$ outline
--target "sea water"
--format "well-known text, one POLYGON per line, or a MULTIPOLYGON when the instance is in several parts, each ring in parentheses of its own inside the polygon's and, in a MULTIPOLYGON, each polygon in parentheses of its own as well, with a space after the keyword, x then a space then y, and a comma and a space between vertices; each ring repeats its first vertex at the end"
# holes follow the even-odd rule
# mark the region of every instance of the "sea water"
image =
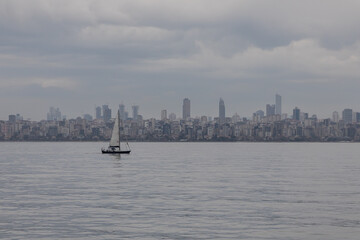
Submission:
POLYGON ((132 150, 131 154, 122 156, 101 154, 100 148, 107 143, 51 142, 35 143, 1 142, 0 147, 0 239, 285 239, 360 239, 360 144, 354 143, 130 143, 132 150))

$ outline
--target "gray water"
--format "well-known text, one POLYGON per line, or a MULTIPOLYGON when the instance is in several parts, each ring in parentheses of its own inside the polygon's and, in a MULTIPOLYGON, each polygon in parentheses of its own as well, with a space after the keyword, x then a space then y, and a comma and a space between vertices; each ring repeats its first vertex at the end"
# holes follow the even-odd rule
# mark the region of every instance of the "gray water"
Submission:
POLYGON ((360 239, 360 144, 345 143, 131 143, 133 152, 129 155, 117 156, 99 154, 103 143, 0 143, 0 239, 287 239, 360 239))

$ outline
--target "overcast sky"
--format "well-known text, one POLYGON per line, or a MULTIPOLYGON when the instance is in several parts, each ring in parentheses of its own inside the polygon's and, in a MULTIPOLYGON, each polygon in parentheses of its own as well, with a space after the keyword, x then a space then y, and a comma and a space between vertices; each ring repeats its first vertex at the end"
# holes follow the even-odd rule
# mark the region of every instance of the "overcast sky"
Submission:
POLYGON ((236 112, 242 117, 250 116, 258 109, 264 110, 267 103, 274 103, 276 92, 283 97, 283 112, 291 113, 295 105, 311 115, 317 113, 319 117, 330 117, 334 109, 340 112, 346 107, 360 112, 360 0, 301 0, 274 1, 270 0, 122 0, 31 0, 0 0, 0 119, 6 120, 9 114, 18 113, 33 120, 45 119, 50 106, 59 107, 64 115, 75 117, 87 113, 94 115, 94 105, 107 104, 114 110, 122 101, 130 112, 133 104, 140 105, 139 113, 146 118, 159 117, 162 109, 181 115, 183 97, 191 100, 191 116, 218 116, 218 98, 223 97, 226 107, 226 115, 231 116, 236 112))

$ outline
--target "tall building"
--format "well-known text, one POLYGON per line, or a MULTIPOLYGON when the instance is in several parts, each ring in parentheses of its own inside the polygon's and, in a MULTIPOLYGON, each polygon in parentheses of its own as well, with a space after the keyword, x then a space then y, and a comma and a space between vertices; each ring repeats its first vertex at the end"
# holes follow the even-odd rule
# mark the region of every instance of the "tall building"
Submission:
POLYGON ((332 115, 332 121, 337 123, 337 121, 338 123, 340 119, 339 114, 337 111, 334 111, 332 115))
POLYGON ((300 109, 296 107, 293 109, 293 118, 294 120, 298 120, 299 122, 300 118, 300 109))
POLYGON ((190 112, 190 100, 187 98, 186 97, 183 101, 183 119, 186 120, 186 119, 191 117, 190 112))
POLYGON ((123 104, 119 104, 119 110, 120 118, 124 120, 126 120, 126 119, 125 116, 126 118, 125 109, 125 105, 123 104))
POLYGON ((9 122, 15 123, 16 121, 16 115, 10 115, 8 116, 9 122))
MULTIPOLYGON (((352 122, 353 123, 357 122, 357 115, 356 117, 357 113, 353 111, 353 115, 352 122)), ((18 114, 17 113, 17 115, 18 115, 18 114)), ((17 119, 18 119, 18 118, 17 117, 17 119)))
POLYGON ((50 107, 49 112, 47 114, 47 120, 50 121, 60 121, 61 119, 61 113, 59 109, 59 108, 50 107))
POLYGON ((254 114, 255 116, 259 116, 260 118, 264 118, 265 114, 264 111, 260 110, 256 111, 254 114))
POLYGON ((342 120, 343 120, 345 124, 350 123, 352 123, 353 117, 353 113, 352 109, 344 109, 342 113, 342 120))
POLYGON ((222 123, 220 124, 225 123, 226 118, 225 115, 225 106, 224 102, 222 98, 220 98, 219 103, 219 122, 222 123))
POLYGON ((267 104, 266 107, 266 116, 270 116, 275 115, 275 105, 273 105, 267 104))
POLYGON ((174 121, 176 120, 176 114, 174 113, 170 113, 169 116, 169 120, 174 121))
POLYGON ((107 122, 111 119, 111 109, 107 106, 109 105, 104 105, 102 106, 103 114, 103 119, 106 123, 107 122))
POLYGON ((275 99, 275 114, 277 114, 281 115, 282 113, 282 97, 280 95, 276 94, 275 99))
POLYGON ((161 120, 163 121, 167 119, 167 110, 162 110, 161 113, 161 120))
POLYGON ((356 112, 355 116, 357 116, 355 118, 357 123, 360 123, 360 112, 356 112))
POLYGON ((133 116, 133 120, 137 120, 138 119, 138 115, 139 107, 138 105, 133 105, 132 107, 132 111, 133 115, 131 116, 133 116))
POLYGON ((241 120, 240 116, 236 113, 232 116, 232 122, 235 123, 241 122, 241 120))
POLYGON ((102 117, 101 112, 101 108, 99 105, 97 108, 96 106, 95 113, 96 119, 101 119, 102 117))
POLYGON ((93 119, 93 117, 89 114, 85 114, 84 113, 83 118, 88 121, 92 121, 93 119))
POLYGON ((304 120, 309 118, 309 114, 304 112, 300 112, 300 121, 303 121, 301 122, 306 121, 304 120))
POLYGON ((265 111, 259 110, 254 113, 253 114, 253 121, 259 122, 262 118, 264 118, 265 113, 263 112, 265 111))
POLYGON ((20 114, 16 114, 16 121, 22 121, 23 119, 23 118, 20 114))

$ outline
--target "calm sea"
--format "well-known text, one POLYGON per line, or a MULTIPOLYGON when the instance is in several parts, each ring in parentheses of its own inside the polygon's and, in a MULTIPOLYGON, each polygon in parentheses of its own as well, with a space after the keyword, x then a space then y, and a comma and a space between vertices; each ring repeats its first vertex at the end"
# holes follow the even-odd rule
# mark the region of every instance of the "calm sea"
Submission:
POLYGON ((0 143, 0 239, 226 239, 360 239, 360 144, 350 143, 131 143, 133 153, 121 156, 101 155, 100 148, 107 143, 0 143))

